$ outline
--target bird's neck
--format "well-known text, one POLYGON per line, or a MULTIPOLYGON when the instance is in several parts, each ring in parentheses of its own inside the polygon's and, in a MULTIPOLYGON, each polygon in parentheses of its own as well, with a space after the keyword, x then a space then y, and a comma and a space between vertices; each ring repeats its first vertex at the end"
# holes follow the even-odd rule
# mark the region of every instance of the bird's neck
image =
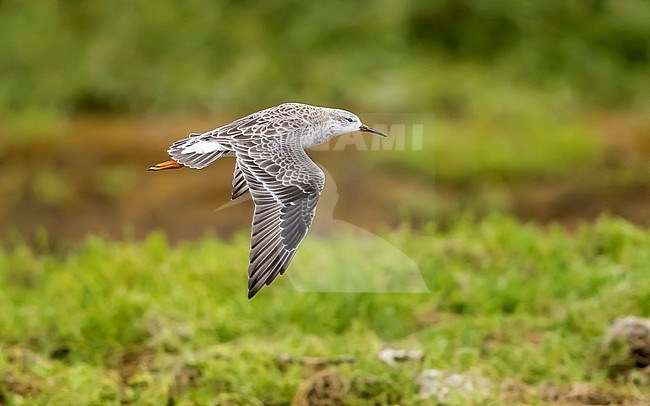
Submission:
POLYGON ((336 133, 329 128, 325 126, 318 126, 302 138, 302 144, 303 148, 310 148, 323 143, 341 134, 336 133))

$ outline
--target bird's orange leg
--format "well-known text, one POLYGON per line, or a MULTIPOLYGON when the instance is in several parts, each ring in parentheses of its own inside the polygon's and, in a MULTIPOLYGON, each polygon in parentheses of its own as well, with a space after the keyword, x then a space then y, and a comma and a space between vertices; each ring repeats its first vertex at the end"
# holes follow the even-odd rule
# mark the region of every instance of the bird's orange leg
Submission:
POLYGON ((173 160, 170 160, 163 162, 155 165, 147 169, 149 171, 159 171, 171 169, 175 169, 184 167, 184 165, 177 162, 173 160))

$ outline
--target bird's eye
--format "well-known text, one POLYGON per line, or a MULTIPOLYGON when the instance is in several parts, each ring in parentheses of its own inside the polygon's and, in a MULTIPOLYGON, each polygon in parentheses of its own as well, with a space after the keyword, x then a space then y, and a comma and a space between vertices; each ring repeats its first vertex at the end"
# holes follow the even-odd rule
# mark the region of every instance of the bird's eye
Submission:
POLYGON ((354 119, 348 117, 344 118, 350 123, 353 123, 354 121, 354 119))

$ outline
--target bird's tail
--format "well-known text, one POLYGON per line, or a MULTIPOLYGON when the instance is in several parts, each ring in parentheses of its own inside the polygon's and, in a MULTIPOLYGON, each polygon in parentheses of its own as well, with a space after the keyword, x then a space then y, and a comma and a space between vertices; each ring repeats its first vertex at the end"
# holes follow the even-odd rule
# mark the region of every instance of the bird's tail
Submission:
POLYGON ((232 156, 234 155, 228 148, 212 138, 200 136, 204 134, 197 134, 193 133, 188 137, 177 141, 172 144, 167 151, 172 159, 158 164, 149 168, 150 171, 158 171, 179 168, 185 166, 196 169, 201 169, 207 166, 223 156, 232 156))
POLYGON ((183 165, 196 169, 201 169, 207 166, 223 156, 232 155, 231 151, 225 146, 213 139, 205 137, 200 137, 199 134, 191 134, 190 137, 176 141, 172 145, 167 151, 173 160, 183 165))

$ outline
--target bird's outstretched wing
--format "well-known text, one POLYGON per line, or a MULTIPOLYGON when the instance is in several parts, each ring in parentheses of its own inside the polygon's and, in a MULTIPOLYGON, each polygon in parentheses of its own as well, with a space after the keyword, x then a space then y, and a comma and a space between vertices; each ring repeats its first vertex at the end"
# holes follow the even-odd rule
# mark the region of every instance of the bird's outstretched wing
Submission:
POLYGON ((188 137, 176 141, 168 148, 167 152, 173 160, 185 166, 196 169, 202 169, 222 157, 233 156, 231 145, 232 139, 244 134, 248 134, 264 127, 267 123, 270 115, 263 110, 242 118, 218 128, 204 133, 191 133, 188 137))
MULTIPOLYGON (((256 134, 261 135, 273 134, 279 118, 289 122, 297 107, 288 104, 273 107, 259 111, 207 132, 201 133, 192 133, 186 138, 176 141, 169 147, 167 152, 174 161, 190 168, 199 169, 204 168, 220 158, 234 155, 232 144, 233 140, 242 137, 246 138, 256 134)), ((160 170, 164 168, 151 167, 152 170, 160 170)), ((246 190, 245 188, 239 191, 241 196, 246 190)), ((237 168, 234 174, 237 175, 237 168)), ((245 186, 245 182, 240 185, 245 186)), ((293 119, 297 122, 303 122, 293 119)))
POLYGON ((284 123, 275 129, 275 135, 262 135, 239 139, 234 146, 238 165, 249 187, 255 206, 253 218, 249 270, 248 297, 252 298, 264 285, 269 285, 279 274, 283 274, 293 257, 299 244, 305 236, 314 218, 317 203, 324 185, 324 174, 307 155, 301 145, 300 136, 305 127, 303 122, 284 123))

